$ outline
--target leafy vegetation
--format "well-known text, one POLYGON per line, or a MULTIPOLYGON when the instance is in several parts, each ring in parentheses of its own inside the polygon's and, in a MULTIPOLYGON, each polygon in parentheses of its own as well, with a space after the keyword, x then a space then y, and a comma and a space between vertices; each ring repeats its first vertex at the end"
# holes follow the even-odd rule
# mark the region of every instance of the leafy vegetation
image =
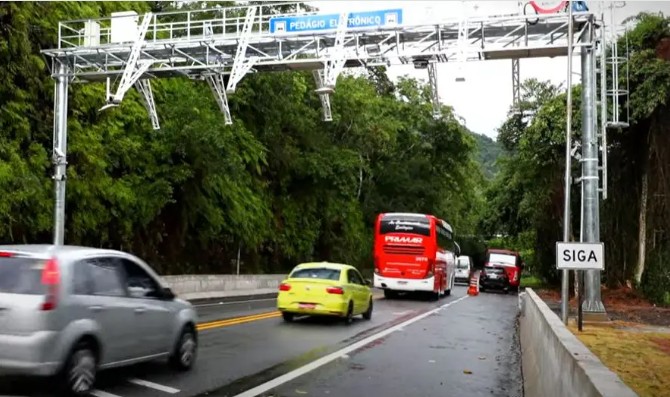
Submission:
POLYGON ((497 162, 503 153, 503 148, 498 142, 485 135, 473 133, 478 145, 478 160, 482 167, 482 171, 486 179, 489 180, 493 179, 496 175, 498 171, 498 166, 497 162))
MULTIPOLYGON (((67 212, 66 243, 125 249, 148 259, 163 273, 230 273, 239 248, 244 272, 282 272, 299 261, 318 259, 345 261, 366 269, 371 263, 372 225, 376 214, 383 211, 413 211, 434 213, 447 219, 461 235, 474 233, 483 204, 483 177, 476 159, 476 140, 445 106, 443 120, 433 121, 428 87, 408 78, 392 84, 382 69, 371 69, 365 77, 341 76, 333 99, 333 123, 322 123, 320 105, 310 73, 259 73, 246 76, 230 100, 235 122, 227 126, 206 84, 179 78, 155 81, 153 87, 162 129, 154 132, 138 94, 132 89, 119 107, 97 112, 104 102, 105 87, 101 84, 71 85, 69 94, 67 212)), ((53 86, 47 61, 38 50, 55 47, 58 20, 103 16, 117 10, 158 10, 173 6, 159 3, 72 3, 68 2, 10 3, 0 4, 0 192, 0 240, 4 243, 50 242, 53 216, 51 166, 53 86)))
MULTIPOLYGON (((630 127, 608 133, 608 199, 601 202, 601 240, 605 242, 607 261, 603 281, 613 287, 628 284, 636 285, 657 303, 670 304, 670 268, 667 263, 670 252, 670 145, 670 119, 668 106, 670 102, 670 56, 668 44, 670 39, 670 21, 662 15, 639 14, 636 26, 628 35, 630 46, 630 127)), ((479 225, 481 232, 488 236, 505 235, 505 242, 526 251, 534 272, 546 282, 555 283, 560 279, 555 267, 555 241, 562 239, 564 189, 563 185, 565 132, 566 91, 547 82, 529 80, 522 85, 524 95, 518 109, 513 109, 499 131, 498 139, 506 150, 506 158, 501 161, 501 169, 486 193, 487 206, 479 225)), ((576 140, 581 136, 580 87, 576 85, 573 89, 573 128, 576 140)), ((572 240, 579 241, 579 184, 572 198, 572 240)), ((579 163, 573 162, 573 175, 579 175, 579 163)), ((625 48, 625 38, 620 38, 619 48, 625 48)))

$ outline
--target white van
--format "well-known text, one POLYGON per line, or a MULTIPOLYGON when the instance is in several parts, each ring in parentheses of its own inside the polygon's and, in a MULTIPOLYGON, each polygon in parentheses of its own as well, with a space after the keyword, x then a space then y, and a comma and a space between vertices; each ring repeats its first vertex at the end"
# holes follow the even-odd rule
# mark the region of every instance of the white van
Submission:
POLYGON ((459 256, 457 259, 457 264, 455 277, 455 281, 461 283, 468 283, 469 281, 470 274, 472 267, 472 259, 468 256, 459 256))

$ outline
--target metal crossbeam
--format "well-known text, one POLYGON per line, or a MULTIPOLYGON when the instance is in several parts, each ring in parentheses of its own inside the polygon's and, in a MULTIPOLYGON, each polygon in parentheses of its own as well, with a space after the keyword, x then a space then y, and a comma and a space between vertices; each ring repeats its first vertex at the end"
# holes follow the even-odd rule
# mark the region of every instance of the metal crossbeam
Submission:
POLYGON ((145 37, 152 19, 152 13, 145 14, 141 24, 138 28, 137 38, 133 44, 130 54, 126 62, 122 77, 116 92, 113 96, 108 96, 107 101, 108 105, 112 104, 117 105, 121 102, 126 93, 135 83, 149 68, 154 63, 150 60, 140 60, 140 58, 145 37))
MULTIPOLYGON (((456 61, 465 54, 466 61, 539 57, 564 57, 567 51, 567 16, 563 14, 538 15, 539 23, 528 26, 524 16, 512 16, 477 18, 412 25, 403 24, 371 29, 350 29, 320 32, 316 31, 292 34, 270 33, 268 14, 262 13, 253 17, 253 26, 260 26, 258 31, 247 35, 240 26, 239 18, 212 19, 211 13, 219 10, 200 10, 166 15, 154 14, 145 39, 140 46, 138 63, 145 60, 152 63, 145 73, 153 77, 196 76, 212 73, 212 69, 223 66, 232 74, 230 62, 238 52, 238 64, 248 67, 251 60, 256 71, 309 70, 324 68, 324 52, 345 58, 332 63, 331 70, 338 71, 336 66, 359 67, 367 63, 397 65, 417 57, 426 58, 438 57, 444 62, 456 61), (466 51, 458 51, 459 36, 462 44, 467 35, 466 51), (203 35, 203 25, 215 33, 203 35), (246 42, 246 54, 240 51, 246 42)), ((122 75, 127 66, 128 48, 108 41, 106 32, 100 34, 98 45, 85 44, 84 37, 64 33, 84 29, 87 20, 60 23, 59 48, 43 50, 46 55, 67 61, 73 66, 68 72, 70 76, 87 81, 103 81, 108 77, 122 75)), ((575 13, 576 27, 583 29, 592 22, 590 13, 575 13)), ((327 72, 326 85, 331 84, 337 73, 327 72)), ((588 41, 575 42, 575 47, 588 46, 588 41)), ((242 66, 237 66, 235 77, 241 76, 242 66)), ((95 20, 103 25, 110 19, 95 20)))
MULTIPOLYGON (((323 121, 332 121, 332 114, 330 102, 330 95, 324 91, 323 93, 319 93, 319 97, 321 101, 323 113, 323 121)), ((324 73, 324 69, 316 69, 318 70, 313 70, 313 74, 317 88, 317 92, 321 92, 324 87, 324 79, 323 77, 324 73)))
POLYGON ((438 89, 438 85, 436 65, 436 61, 429 61, 427 67, 429 78, 429 83, 431 90, 431 100, 433 108, 433 118, 438 120, 441 116, 441 106, 438 89))
POLYGON ((247 11, 241 35, 240 35, 232 69, 230 73, 227 90, 230 94, 234 92, 239 81, 250 71, 257 59, 258 58, 253 56, 248 58, 246 55, 251 35, 257 8, 256 6, 250 6, 247 11))
POLYGON ((145 106, 150 116, 152 124, 154 130, 160 130, 160 125, 157 113, 153 94, 151 86, 150 80, 146 79, 142 79, 137 81, 135 85, 138 90, 142 94, 145 106))
POLYGON ((207 82, 215 96, 218 105, 221 111, 224 115, 225 123, 227 125, 233 124, 228 102, 224 79, 224 75, 220 73, 207 75, 205 78, 207 82))

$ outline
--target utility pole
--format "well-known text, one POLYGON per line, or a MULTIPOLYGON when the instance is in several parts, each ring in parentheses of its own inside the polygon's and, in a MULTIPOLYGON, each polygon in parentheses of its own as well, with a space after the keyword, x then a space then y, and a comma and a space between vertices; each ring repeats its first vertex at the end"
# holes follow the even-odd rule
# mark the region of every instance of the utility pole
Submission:
POLYGON ((55 200, 54 209, 54 223, 53 240, 54 245, 64 245, 65 221, 66 172, 67 160, 66 162, 67 143, 67 118, 68 96, 68 67, 66 61, 55 61, 57 68, 57 72, 54 97, 54 126, 53 141, 52 160, 54 167, 54 196, 55 200))
MULTIPOLYGON (((568 29, 568 60, 567 83, 567 103, 566 126, 565 166, 564 197, 563 241, 567 243, 570 238, 571 214, 570 208, 571 188, 571 168, 572 130, 572 78, 573 44, 573 24, 572 5, 570 1, 568 4, 569 14, 568 29)), ((569 300, 569 278, 570 274, 568 269, 562 269, 561 308, 561 317, 564 324, 568 324, 569 300)))
MULTIPOLYGON (((598 139, 596 131, 595 74, 595 52, 593 24, 590 25, 586 38, 591 45, 581 47, 582 97, 582 146, 583 150, 581 159, 582 169, 582 209, 581 241, 589 243, 600 242, 599 226, 599 169, 598 139)), ((605 315, 605 309, 601 299, 601 277, 600 270, 586 270, 583 309, 586 315, 592 318, 598 318, 605 315)))

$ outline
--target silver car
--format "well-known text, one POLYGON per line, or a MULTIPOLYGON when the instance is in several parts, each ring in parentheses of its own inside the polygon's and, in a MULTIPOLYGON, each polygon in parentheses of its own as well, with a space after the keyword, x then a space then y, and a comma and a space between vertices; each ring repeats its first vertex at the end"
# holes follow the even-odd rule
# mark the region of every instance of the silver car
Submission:
POLYGON ((16 374, 23 375, 56 376, 67 395, 84 395, 92 390, 98 370, 129 365, 165 357, 178 370, 187 370, 192 367, 197 353, 197 315, 191 304, 178 298, 167 288, 163 287, 157 274, 146 264, 134 256, 119 251, 70 246, 28 245, 0 246, 0 375, 16 374))

